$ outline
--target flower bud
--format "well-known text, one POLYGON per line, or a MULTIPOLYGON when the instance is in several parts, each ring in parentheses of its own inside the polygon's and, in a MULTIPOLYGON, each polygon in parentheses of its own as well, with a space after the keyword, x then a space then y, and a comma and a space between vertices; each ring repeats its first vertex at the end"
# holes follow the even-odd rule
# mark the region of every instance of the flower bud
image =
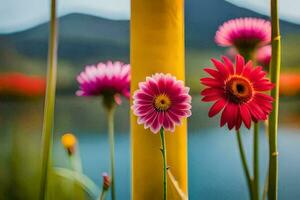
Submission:
POLYGON ((104 172, 102 175, 103 179, 103 190, 108 190, 111 184, 111 180, 108 174, 104 172))
POLYGON ((75 152, 77 141, 76 137, 71 133, 67 133, 62 136, 61 141, 64 147, 68 153, 69 155, 73 155, 75 152))

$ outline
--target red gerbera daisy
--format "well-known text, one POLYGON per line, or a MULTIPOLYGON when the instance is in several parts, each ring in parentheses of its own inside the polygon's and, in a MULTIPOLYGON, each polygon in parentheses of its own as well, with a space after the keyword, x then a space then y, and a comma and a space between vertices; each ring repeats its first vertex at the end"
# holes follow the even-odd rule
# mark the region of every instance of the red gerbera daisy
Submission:
POLYGON ((243 57, 237 54, 236 59, 236 66, 231 62, 229 58, 222 56, 223 62, 213 59, 212 62, 216 68, 216 69, 205 68, 204 71, 208 73, 211 77, 202 78, 201 83, 209 87, 204 89, 200 94, 204 96, 202 100, 206 102, 216 101, 210 109, 208 115, 212 117, 222 111, 220 126, 224 126, 227 122, 228 127, 230 130, 234 127, 238 130, 243 122, 248 129, 251 127, 251 121, 257 122, 260 120, 266 120, 272 109, 272 104, 273 98, 262 92, 270 90, 273 88, 273 84, 266 78, 266 72, 264 72, 260 66, 256 67, 253 66, 252 61, 246 63, 243 57))

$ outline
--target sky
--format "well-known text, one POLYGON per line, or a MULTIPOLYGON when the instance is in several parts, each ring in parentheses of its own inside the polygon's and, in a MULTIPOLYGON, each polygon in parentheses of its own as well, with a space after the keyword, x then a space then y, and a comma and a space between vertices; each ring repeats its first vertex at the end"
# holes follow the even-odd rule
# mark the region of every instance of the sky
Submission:
MULTIPOLYGON (((50 6, 50 0, 0 0, 0 33, 7 33, 19 31, 27 29, 35 26, 45 22, 49 20, 50 6)), ((112 19, 129 19, 130 13, 130 0, 57 0, 57 12, 59 16, 61 16, 72 13, 81 13, 86 14, 112 19)))
MULTIPOLYGON (((280 18, 291 22, 300 24, 300 0, 278 0, 279 4, 279 10, 280 18)), ((233 4, 237 5, 241 7, 248 8, 254 11, 265 15, 269 15, 270 11, 270 0, 225 0, 233 4)))
MULTIPOLYGON (((28 29, 45 22, 49 21, 49 14, 50 0, 0 0, 0 33, 8 33, 20 31, 28 29)), ((80 13, 92 15, 110 19, 121 20, 128 20, 130 17, 130 0, 58 0, 58 15, 61 16, 72 13, 80 13)), ((280 0, 280 14, 281 18, 295 23, 300 23, 300 0, 280 0)), ((262 14, 269 14, 269 0, 225 0, 241 7, 244 7, 258 12, 262 14)))

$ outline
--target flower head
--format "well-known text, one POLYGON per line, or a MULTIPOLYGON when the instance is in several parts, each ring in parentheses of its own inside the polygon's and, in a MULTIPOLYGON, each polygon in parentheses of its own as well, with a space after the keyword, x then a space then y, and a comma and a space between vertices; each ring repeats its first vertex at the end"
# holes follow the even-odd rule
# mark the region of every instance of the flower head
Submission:
POLYGON ((168 131, 174 132, 175 126, 180 124, 182 118, 189 117, 191 114, 191 97, 188 93, 190 88, 184 86, 183 82, 178 80, 173 76, 169 74, 156 73, 150 77, 146 77, 146 82, 139 83, 139 89, 134 92, 133 99, 133 104, 132 108, 134 113, 138 118, 138 124, 144 124, 145 129, 148 128, 154 133, 156 133, 162 128, 168 131))
POLYGON ((77 80, 81 88, 76 92, 76 95, 81 96, 102 96, 104 101, 104 105, 109 108, 115 103, 120 105, 121 101, 120 96, 123 96, 129 99, 130 95, 130 64, 124 64, 118 61, 114 62, 109 61, 106 63, 99 63, 95 65, 86 66, 84 71, 77 76, 77 80))
POLYGON ((103 174, 102 172, 103 182, 103 188, 104 190, 108 190, 111 184, 111 180, 109 176, 105 171, 103 174))
POLYGON ((263 19, 255 18, 239 18, 237 19, 233 19, 228 21, 221 25, 216 33, 215 38, 216 43, 221 46, 227 47, 234 46, 239 52, 242 56, 244 52, 250 52, 259 47, 268 44, 271 40, 271 26, 270 22, 263 19))
POLYGON ((260 120, 266 120, 272 109, 272 104, 273 98, 262 92, 270 90, 273 88, 273 84, 266 78, 266 72, 262 71, 262 67, 254 67, 251 60, 245 64, 244 58, 237 54, 235 68, 233 63, 225 56, 222 57, 223 62, 213 59, 212 62, 216 69, 205 68, 204 70, 212 77, 201 78, 201 83, 207 87, 200 94, 204 96, 202 101, 207 102, 215 101, 208 114, 210 118, 222 111, 220 126, 227 124, 230 130, 234 127, 238 130, 243 122, 247 128, 250 128, 252 121, 256 122, 260 120))
POLYGON ((71 133, 67 133, 62 136, 61 141, 64 147, 67 151, 69 155, 70 155, 74 154, 77 142, 77 140, 75 136, 71 133))
POLYGON ((258 64, 261 65, 267 70, 269 69, 269 67, 272 55, 270 54, 272 54, 272 50, 271 45, 267 45, 267 46, 262 47, 258 49, 256 59, 258 64))

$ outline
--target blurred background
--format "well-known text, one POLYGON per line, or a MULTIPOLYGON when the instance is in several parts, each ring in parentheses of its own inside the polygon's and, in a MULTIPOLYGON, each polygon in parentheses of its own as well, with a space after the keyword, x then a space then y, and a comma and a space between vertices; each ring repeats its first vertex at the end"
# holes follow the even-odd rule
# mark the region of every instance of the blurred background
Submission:
MULTIPOLYGON (((40 141, 41 135, 48 41, 49 23, 49 2, 34 0, 23 2, 1 0, 0 17, 0 182, 0 199, 36 199, 38 193, 40 141)), ((78 87, 75 78, 85 65, 108 60, 120 60, 129 64, 129 0, 117 1, 91 0, 84 3, 77 1, 59 2, 59 16, 58 78, 54 134, 53 166, 69 168, 67 155, 60 143, 60 138, 64 132, 73 132, 78 138, 84 173, 100 187, 102 183, 101 173, 109 169, 109 153, 107 139, 105 113, 98 98, 88 98, 76 97, 75 93, 78 87)), ((219 118, 209 119, 207 115, 209 105, 200 101, 199 93, 201 89, 199 78, 203 76, 203 67, 211 66, 209 58, 226 54, 226 49, 218 47, 214 42, 214 35, 219 26, 226 20, 239 17, 259 17, 267 19, 268 17, 249 9, 255 9, 261 13, 269 12, 259 5, 243 4, 241 0, 238 5, 222 0, 199 1, 195 0, 185 0, 186 82, 193 94, 193 114, 189 121, 189 191, 190 199, 247 199, 247 191, 234 134, 218 126, 219 118)), ((297 25, 297 16, 290 17, 285 16, 286 21, 281 21, 282 39, 282 71, 283 75, 281 92, 279 138, 280 184, 279 195, 280 199, 296 200, 300 198, 300 158, 298 154, 300 150, 300 59, 299 51, 300 45, 300 25, 297 25)), ((123 105, 118 108, 116 117, 118 121, 116 143, 116 178, 117 195, 121 199, 130 199, 130 147, 129 124, 129 104, 125 99, 123 105)), ((261 160, 262 178, 267 170, 267 137, 261 132, 261 160)), ((251 164, 251 132, 244 129, 243 134, 248 157, 251 164)), ((295 0, 290 6, 291 10, 300 9, 299 3, 295 0)))

